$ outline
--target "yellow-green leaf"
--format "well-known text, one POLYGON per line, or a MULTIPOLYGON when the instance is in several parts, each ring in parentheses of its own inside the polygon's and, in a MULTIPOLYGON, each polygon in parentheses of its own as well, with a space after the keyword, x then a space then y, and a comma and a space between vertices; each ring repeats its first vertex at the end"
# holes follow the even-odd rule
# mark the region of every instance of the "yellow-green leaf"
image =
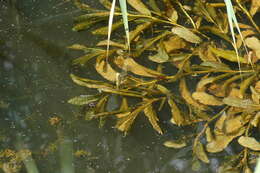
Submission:
POLYGON ((112 82, 115 82, 117 79, 117 72, 109 65, 111 64, 106 63, 105 60, 102 60, 98 62, 97 61, 95 67, 97 72, 103 77, 108 80, 112 82))
POLYGON ((180 126, 185 124, 185 120, 176 104, 173 100, 174 99, 169 98, 168 101, 169 106, 170 104, 172 116, 171 121, 172 123, 177 125, 180 126))
POLYGON ((200 43, 201 41, 200 37, 199 37, 191 31, 189 29, 182 27, 177 26, 172 28, 172 32, 185 40, 192 43, 200 43))
POLYGON ((159 134, 163 134, 163 133, 158 123, 159 120, 156 113, 153 108, 152 105, 148 105, 144 110, 144 113, 145 115, 149 120, 153 127, 159 134))
POLYGON ((258 142, 255 138, 251 137, 242 136, 238 139, 238 143, 243 146, 255 151, 260 151, 260 145, 259 140, 258 142))
POLYGON ((200 143, 202 142, 197 141, 193 148, 193 150, 194 154, 202 161, 206 163, 209 163, 209 160, 207 155, 202 144, 200 143))
POLYGON ((144 3, 140 0, 127 0, 128 3, 135 9, 142 14, 147 15, 149 15, 150 17, 151 13, 149 9, 148 9, 144 3))
POLYGON ((247 60, 246 59, 241 57, 237 55, 235 51, 225 50, 218 48, 209 47, 210 51, 211 51, 217 56, 225 59, 232 62, 238 62, 238 58, 239 60, 239 62, 242 63, 247 63, 247 60))
POLYGON ((68 99, 68 103, 76 105, 81 105, 79 106, 84 105, 97 101, 99 99, 99 95, 81 95, 70 99, 69 101, 68 99))
POLYGON ((182 148, 188 145, 186 143, 185 141, 177 141, 172 140, 164 142, 164 146, 165 146, 169 148, 173 148, 177 149, 182 148))
POLYGON ((224 104, 217 98, 212 95, 208 94, 204 92, 194 92, 192 95, 193 98, 199 102, 206 105, 219 106, 224 104))

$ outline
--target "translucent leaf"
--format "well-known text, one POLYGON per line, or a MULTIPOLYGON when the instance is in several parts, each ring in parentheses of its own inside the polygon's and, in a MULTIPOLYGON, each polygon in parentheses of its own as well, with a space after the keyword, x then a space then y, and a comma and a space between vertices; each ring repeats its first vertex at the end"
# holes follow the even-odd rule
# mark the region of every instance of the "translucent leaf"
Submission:
POLYGON ((76 105, 84 105, 97 101, 99 99, 100 95, 81 95, 76 97, 75 97, 68 100, 68 103, 76 105))
POLYGON ((251 137, 242 136, 238 139, 238 143, 243 146, 255 151, 260 151, 260 144, 255 138, 251 137))
POLYGON ((172 28, 172 32, 185 40, 192 43, 200 43, 201 41, 200 37, 199 37, 191 31, 189 29, 182 27, 181 27, 177 26, 179 27, 174 27, 172 28))
POLYGON ((164 146, 168 147, 169 148, 173 148, 177 149, 182 148, 188 145, 186 143, 185 141, 175 141, 172 140, 164 142, 164 146))

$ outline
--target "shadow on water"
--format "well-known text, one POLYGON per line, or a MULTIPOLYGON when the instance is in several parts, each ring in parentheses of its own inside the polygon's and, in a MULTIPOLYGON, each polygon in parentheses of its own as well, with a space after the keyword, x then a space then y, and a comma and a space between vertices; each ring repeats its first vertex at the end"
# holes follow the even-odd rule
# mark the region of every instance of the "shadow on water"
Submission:
MULTIPOLYGON (((72 17, 80 13, 69 1, 56 0, 38 1, 0 1, 0 97, 1 104, 0 111, 0 129, 1 151, 8 149, 16 150, 29 149, 32 153, 27 163, 23 163, 24 166, 17 168, 17 172, 26 172, 35 173, 39 172, 52 173, 87 173, 106 173, 111 172, 126 173, 130 172, 145 173, 191 172, 192 155, 191 148, 187 147, 182 150, 175 150, 166 148, 161 144, 171 135, 158 136, 145 121, 141 119, 132 130, 130 135, 126 137, 112 128, 113 124, 109 122, 102 128, 98 129, 98 122, 93 121, 89 122, 83 120, 77 108, 67 104, 67 100, 74 96, 91 92, 72 83, 69 77, 71 60, 78 54, 67 50, 66 46, 78 43, 92 45, 97 41, 87 32, 76 33, 71 31, 73 22, 72 17), (59 125, 50 125, 51 120, 56 118, 60 120, 59 125), (85 41, 92 41, 90 44, 85 41)), ((219 162, 216 158, 211 165, 203 166, 199 172, 214 172, 219 162)), ((94 71, 88 71, 89 75, 96 75, 94 71)), ((181 132, 176 130, 175 135, 181 132)))

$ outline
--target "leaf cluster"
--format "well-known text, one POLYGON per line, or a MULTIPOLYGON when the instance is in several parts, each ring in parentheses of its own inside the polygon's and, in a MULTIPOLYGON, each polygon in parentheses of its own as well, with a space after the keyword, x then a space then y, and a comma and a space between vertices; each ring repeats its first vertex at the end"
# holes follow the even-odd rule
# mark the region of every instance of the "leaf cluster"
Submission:
MULTIPOLYGON (((225 4, 212 1, 207 2, 199 0, 187 3, 178 1, 163 0, 159 2, 151 0, 147 4, 140 0, 127 0, 128 4, 133 8, 128 11, 128 17, 130 25, 129 40, 131 44, 130 53, 124 37, 110 40, 111 49, 106 53, 107 39, 97 43, 97 48, 90 48, 83 45, 75 44, 68 48, 82 51, 86 54, 76 59, 72 62, 83 66, 91 59, 95 59, 95 71, 105 79, 100 81, 77 76, 71 73, 72 80, 78 85, 98 90, 99 94, 92 96, 86 95, 73 98, 68 103, 79 105, 95 103, 95 107, 86 113, 86 119, 115 117, 116 121, 115 127, 121 131, 127 133, 138 116, 145 116, 152 126, 159 134, 163 134, 163 129, 160 123, 161 110, 166 107, 171 110, 169 118, 171 123, 177 126, 186 126, 195 125, 203 121, 203 129, 193 138, 187 138, 193 145, 193 157, 209 164, 207 153, 214 153, 223 151, 234 139, 244 148, 239 155, 229 160, 234 164, 223 165, 219 170, 235 169, 249 171, 249 164, 259 155, 260 144, 254 131, 259 130, 260 110, 260 85, 259 78, 260 67, 259 63, 260 55, 260 34, 258 26, 254 22, 253 17, 258 11, 260 4, 256 1, 236 1, 234 8, 237 16, 247 17, 244 23, 238 23, 242 33, 234 34, 237 38, 235 44, 239 51, 239 55, 232 49, 233 41, 232 36, 229 32, 228 15, 225 10, 225 4), (116 94, 120 100, 120 106, 111 112, 106 109, 108 100, 116 94), (190 79, 195 79, 199 82, 190 84, 190 79), (174 88, 179 89, 177 94, 173 93, 174 88), (206 143, 202 142, 201 138, 206 138, 206 143), (134 104, 131 98, 138 100, 134 104), (215 110, 221 110, 217 114, 215 110), (245 47, 241 46, 244 41, 245 47)), ((106 10, 100 10, 94 9, 85 4, 76 4, 87 13, 75 18, 76 23, 72 30, 78 31, 90 28, 94 25, 108 20, 111 3, 109 0, 99 0, 106 10)), ((166 141, 165 146, 175 148, 181 148, 187 146, 186 142, 181 141, 166 141)), ((107 35, 108 27, 104 26, 90 31, 95 35, 107 35)), ((120 19, 112 25, 112 32, 124 27, 123 23, 120 19)), ((121 16, 120 8, 116 6, 114 16, 121 16)))

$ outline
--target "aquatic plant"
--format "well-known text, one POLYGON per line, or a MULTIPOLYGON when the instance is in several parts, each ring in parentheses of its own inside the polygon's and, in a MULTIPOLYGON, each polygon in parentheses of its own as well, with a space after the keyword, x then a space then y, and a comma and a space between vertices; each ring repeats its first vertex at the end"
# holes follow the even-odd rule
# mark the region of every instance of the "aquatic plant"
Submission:
POLYGON ((151 0, 146 4, 140 0, 127 0, 132 9, 128 9, 128 26, 126 16, 121 20, 122 12, 115 2, 111 2, 107 0, 99 0, 106 10, 93 9, 89 5, 76 1, 76 5, 86 13, 75 18, 76 23, 72 30, 79 31, 90 28, 95 24, 109 21, 109 25, 91 29, 93 35, 109 36, 98 43, 94 49, 84 45, 74 44, 68 48, 83 51, 84 55, 74 60, 72 64, 85 66, 89 61, 95 59, 95 68, 97 72, 105 80, 96 80, 71 74, 72 80, 78 85, 95 89, 99 92, 95 95, 82 95, 69 99, 69 103, 82 106, 90 104, 95 106, 85 112, 86 120, 100 119, 102 123, 109 118, 116 119, 116 128, 124 133, 128 133, 138 116, 145 116, 151 125, 159 134, 163 134, 163 123, 159 121, 165 116, 160 113, 169 111, 169 121, 175 126, 203 126, 198 134, 182 137, 186 140, 167 141, 163 144, 168 147, 177 148, 184 147, 192 142, 194 158, 203 162, 209 163, 208 153, 215 153, 223 151, 232 141, 236 141, 243 148, 240 153, 231 157, 219 169, 221 173, 230 170, 241 170, 248 172, 259 154, 260 144, 256 137, 259 130, 260 108, 260 84, 259 80, 260 38, 259 29, 253 18, 260 5, 254 1, 250 3, 237 1, 231 8, 231 2, 222 3, 216 2, 206 2, 201 0, 189 1, 168 0, 158 1, 151 0), (121 101, 117 109, 107 110, 107 104, 114 95, 121 101), (129 39, 127 35, 110 37, 111 33, 116 30, 128 31, 130 25, 129 39), (235 13, 237 17, 246 15, 248 19, 238 24, 235 13), (239 31, 238 34, 233 31, 233 22, 239 31), (116 18, 116 22, 112 23, 112 17, 116 18), (229 4, 226 14, 225 5, 229 4), (245 8, 250 6, 250 11, 245 8), (247 20, 253 25, 247 24, 247 20), (244 43, 244 47, 240 46, 244 43))

